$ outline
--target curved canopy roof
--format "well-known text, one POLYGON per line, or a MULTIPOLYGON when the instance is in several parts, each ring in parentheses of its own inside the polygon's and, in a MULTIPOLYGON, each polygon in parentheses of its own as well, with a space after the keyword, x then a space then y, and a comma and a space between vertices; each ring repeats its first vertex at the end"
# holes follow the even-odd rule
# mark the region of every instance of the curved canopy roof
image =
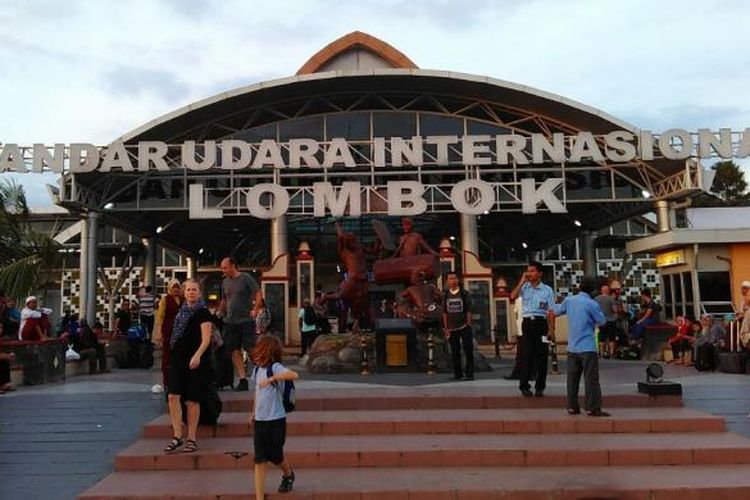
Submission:
POLYGON ((295 98, 345 92, 352 93, 393 89, 406 89, 410 91, 442 95, 458 95, 468 98, 500 103, 566 125, 572 129, 590 131, 596 134, 603 134, 619 129, 637 132, 637 128, 600 110, 561 96, 531 87, 490 77, 445 71, 414 69, 374 69, 372 70, 338 71, 300 75, 263 82, 224 92, 180 108, 155 119, 118 138, 119 141, 134 142, 145 140, 167 140, 179 138, 200 125, 232 116, 239 110, 256 107, 263 104, 291 100, 295 98))

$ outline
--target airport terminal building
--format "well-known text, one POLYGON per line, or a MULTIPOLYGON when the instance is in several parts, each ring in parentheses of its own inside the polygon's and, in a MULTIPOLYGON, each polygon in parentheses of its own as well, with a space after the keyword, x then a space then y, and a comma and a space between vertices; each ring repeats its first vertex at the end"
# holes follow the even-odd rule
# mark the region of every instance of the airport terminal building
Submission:
MULTIPOLYGON (((547 279, 561 295, 568 292, 584 272, 619 279, 630 294, 646 286, 659 294, 660 280, 653 253, 626 254, 624 245, 632 239, 670 230, 675 212, 706 185, 700 159, 663 153, 674 141, 648 134, 604 112, 560 96, 515 83, 475 75, 421 69, 394 47, 365 33, 353 32, 329 44, 310 58, 295 75, 227 91, 160 116, 94 152, 70 149, 70 157, 83 160, 65 171, 53 197, 69 214, 39 217, 39 223, 55 227, 57 238, 70 252, 49 304, 105 320, 108 296, 134 294, 140 285, 153 284, 160 293, 168 278, 206 277, 210 293, 218 282, 217 265, 222 256, 231 255, 261 280, 280 334, 289 343, 296 342, 296 308, 318 288, 334 290, 343 272, 336 253, 336 220, 366 243, 376 239, 371 220, 381 220, 398 236, 401 217, 408 216, 429 244, 441 251, 443 268, 460 270, 485 319, 476 326, 487 331, 503 321, 493 303, 493 290, 501 277, 511 286, 530 257, 541 260, 549 270, 547 279)), ((375 299, 398 295, 397 289, 372 289, 375 299)))

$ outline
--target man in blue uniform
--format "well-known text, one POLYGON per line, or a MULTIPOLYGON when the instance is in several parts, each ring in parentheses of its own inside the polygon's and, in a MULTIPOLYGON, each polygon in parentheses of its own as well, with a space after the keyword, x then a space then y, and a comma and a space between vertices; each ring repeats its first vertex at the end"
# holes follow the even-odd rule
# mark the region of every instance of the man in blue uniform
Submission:
POLYGON ((554 339, 550 332, 548 312, 555 303, 555 295, 553 289, 542 282, 543 270, 541 263, 532 261, 528 265, 516 286, 510 294, 513 301, 520 296, 522 300, 522 350, 523 360, 519 386, 521 393, 527 397, 543 397, 546 385, 548 349, 549 341, 554 339), (535 392, 531 393, 529 381, 534 368, 536 368, 535 392))

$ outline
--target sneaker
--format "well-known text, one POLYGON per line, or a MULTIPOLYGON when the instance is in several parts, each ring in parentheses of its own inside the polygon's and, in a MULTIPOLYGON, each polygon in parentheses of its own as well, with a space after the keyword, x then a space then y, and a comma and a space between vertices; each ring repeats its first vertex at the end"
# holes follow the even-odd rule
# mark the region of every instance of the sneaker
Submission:
POLYGON ((607 412, 600 410, 596 410, 598 411, 587 411, 587 415, 593 417, 609 417, 612 415, 607 412))
POLYGON ((535 395, 528 389, 520 389, 521 392, 524 397, 532 397, 535 395))
POLYGON ((567 412, 569 415, 577 415, 581 413, 581 412, 580 408, 569 408, 568 407, 567 412))
POLYGON ((539 398, 544 396, 544 391, 537 390, 536 392, 535 390, 534 397, 535 397, 539 398))
POLYGON ((248 380, 245 378, 241 378, 243 379, 240 379, 235 389, 235 391, 241 392, 244 391, 249 391, 249 387, 248 380))
POLYGON ((293 470, 289 476, 282 476, 282 480, 280 485, 277 492, 284 493, 291 492, 293 488, 293 484, 295 479, 294 471, 293 470))
POLYGON ((474 375, 466 375, 465 378, 467 381, 471 381, 475 380, 475 379, 474 375))

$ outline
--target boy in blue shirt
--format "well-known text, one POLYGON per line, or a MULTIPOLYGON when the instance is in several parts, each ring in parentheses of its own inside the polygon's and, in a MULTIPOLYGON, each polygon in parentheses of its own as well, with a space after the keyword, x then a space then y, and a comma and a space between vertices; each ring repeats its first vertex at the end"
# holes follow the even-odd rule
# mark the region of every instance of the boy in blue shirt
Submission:
POLYGON ((567 314, 569 323, 567 384, 568 413, 572 415, 580 414, 578 395, 581 376, 583 373, 585 388, 585 406, 588 416, 610 416, 601 409, 602 401, 599 377, 597 348, 594 331, 596 326, 602 326, 607 322, 600 305, 590 297, 597 287, 597 279, 588 275, 580 281, 578 294, 568 297, 560 304, 555 305, 549 313, 551 320, 558 316, 567 314))
POLYGON ((298 379, 298 373, 288 369, 281 364, 282 352, 280 341, 273 335, 262 335, 258 339, 253 352, 253 361, 256 367, 252 377, 256 385, 254 401, 251 410, 251 422, 255 428, 253 434, 255 457, 255 487, 257 500, 265 498, 265 477, 266 463, 270 462, 280 467, 283 474, 278 491, 284 493, 292 491, 295 476, 291 467, 284 458, 283 450, 286 436, 286 413, 283 402, 283 382, 298 379), (268 367, 270 366, 272 375, 268 377, 268 367))

